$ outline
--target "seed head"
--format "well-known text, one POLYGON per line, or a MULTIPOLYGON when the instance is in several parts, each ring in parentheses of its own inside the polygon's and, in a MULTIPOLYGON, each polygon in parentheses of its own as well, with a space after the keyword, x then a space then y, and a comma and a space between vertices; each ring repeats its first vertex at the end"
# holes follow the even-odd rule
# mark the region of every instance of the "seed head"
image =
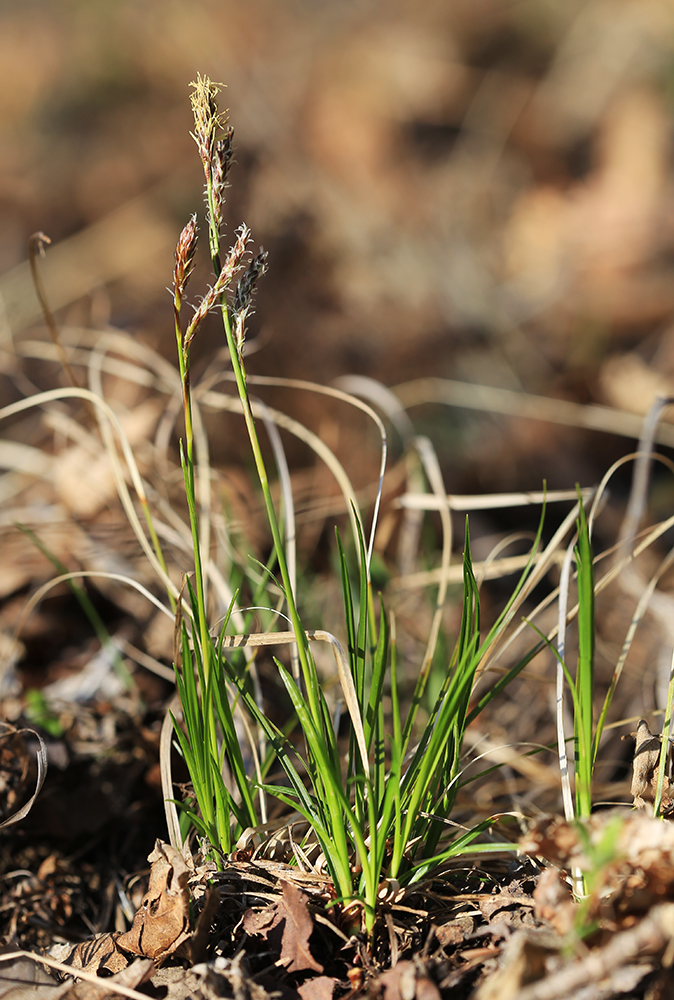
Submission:
POLYGON ((197 74, 197 79, 189 84, 193 89, 191 96, 191 102, 195 125, 195 132, 191 133, 198 147, 203 166, 208 178, 218 132, 222 130, 226 123, 226 114, 219 114, 216 99, 221 85, 215 84, 208 78, 197 74))
POLYGON ((187 284, 192 273, 197 241, 197 230, 196 215, 193 215, 182 231, 175 250, 175 260, 173 280, 174 298, 177 304, 181 302, 187 284))
POLYGON ((250 230, 243 223, 237 232, 237 237, 234 245, 231 249, 215 283, 206 294, 197 308, 185 336, 185 348, 188 348, 199 326, 208 313, 218 304, 240 266, 250 238, 250 230))
POLYGON ((242 351, 245 338, 245 324, 247 317, 251 314, 253 297, 259 278, 268 270, 268 253, 261 248, 259 253, 252 259, 237 285, 232 306, 235 338, 239 352, 242 351))
POLYGON ((211 163, 213 216, 211 221, 213 228, 219 232, 222 224, 222 206, 224 202, 224 193, 227 186, 227 179, 233 157, 233 140, 234 130, 232 126, 227 126, 223 137, 216 140, 211 163))

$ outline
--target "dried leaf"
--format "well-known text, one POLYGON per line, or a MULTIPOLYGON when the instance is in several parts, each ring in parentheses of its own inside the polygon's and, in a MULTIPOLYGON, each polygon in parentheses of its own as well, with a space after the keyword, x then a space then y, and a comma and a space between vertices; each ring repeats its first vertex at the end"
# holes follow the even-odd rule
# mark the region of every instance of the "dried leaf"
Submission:
MULTIPOLYGON (((55 990, 56 983, 53 977, 46 972, 43 967, 33 960, 22 957, 0 963, 0 1000, 52 1000, 55 990)), ((4 948, 1 951, 7 951, 12 949, 4 948)))
POLYGON ((0 829, 17 823, 28 815, 45 781, 47 770, 47 748, 39 734, 30 729, 17 730, 7 722, 0 722, 0 726, 12 740, 25 733, 29 733, 37 738, 39 745, 37 753, 37 763, 38 771, 35 791, 28 801, 16 812, 0 823, 0 829))
POLYGON ((302 984, 298 988, 298 992, 303 1000, 332 1000, 338 980, 332 977, 324 976, 316 976, 302 984))
POLYGON ((323 972, 323 966, 314 959, 309 948, 309 940, 313 930, 313 920, 307 908, 308 896, 302 892, 290 882, 281 881, 281 886, 283 893, 283 903, 286 913, 285 927, 283 935, 281 955, 279 963, 287 968, 289 972, 311 969, 318 972, 323 972))
MULTIPOLYGON (((630 791, 634 798, 634 806, 641 809, 647 809, 649 803, 655 802, 655 794, 658 781, 661 746, 661 739, 660 735, 652 733, 646 720, 641 719, 635 732, 624 738, 635 738, 635 747, 633 763, 633 777, 630 791)), ((662 807, 663 811, 668 810, 674 804, 669 794, 669 776, 665 774, 663 782, 662 807)), ((672 750, 668 750, 665 763, 669 766, 672 750)))
POLYGON ((159 961, 174 953, 189 941, 189 891, 187 885, 189 870, 180 852, 157 839, 154 850, 148 858, 151 863, 149 887, 134 918, 132 928, 117 938, 117 945, 126 951, 159 961))
POLYGON ((188 944, 189 938, 189 891, 187 887, 189 871, 181 854, 169 845, 157 840, 154 849, 148 859, 151 863, 149 887, 134 918, 130 931, 104 934, 77 945, 64 960, 74 967, 99 974, 103 972, 117 974, 129 965, 129 953, 159 962, 188 944))
POLYGON ((401 961, 394 968, 382 973, 377 983, 383 987, 383 1000, 440 1000, 441 995, 437 986, 429 977, 425 975, 420 964, 413 961, 401 961))
POLYGON ((544 920, 551 924, 562 937, 572 928, 576 912, 576 908, 570 888, 559 869, 552 867, 544 869, 539 878, 533 893, 535 904, 535 916, 540 920, 544 920))
POLYGON ((314 959, 309 948, 309 939, 313 931, 313 920, 307 908, 308 896, 291 883, 281 879, 282 898, 259 912, 248 910, 243 919, 243 927, 246 933, 263 937, 280 950, 280 955, 277 964, 284 966, 289 972, 297 972, 309 969, 319 972, 323 972, 323 966, 314 959), (277 940, 279 932, 281 936, 280 946, 277 940), (272 933, 278 929, 278 934, 272 933))
POLYGON ((154 963, 147 959, 139 959, 134 962, 111 977, 101 979, 100 984, 84 981, 68 984, 68 988, 63 992, 58 992, 52 996, 58 996, 58 1000, 103 1000, 107 997, 116 997, 120 995, 118 987, 121 986, 133 989, 145 982, 151 975, 154 970, 154 963))

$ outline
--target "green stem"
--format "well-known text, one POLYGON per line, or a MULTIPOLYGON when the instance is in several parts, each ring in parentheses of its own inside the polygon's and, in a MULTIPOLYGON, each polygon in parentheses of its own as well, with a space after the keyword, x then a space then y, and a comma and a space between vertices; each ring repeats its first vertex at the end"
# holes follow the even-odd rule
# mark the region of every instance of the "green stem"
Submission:
POLYGON ((247 383, 244 364, 236 345, 226 304, 222 303, 223 322, 234 373, 258 476, 261 487, 290 617, 297 642, 299 658, 313 721, 317 727, 322 727, 322 715, 319 702, 317 679, 310 663, 307 638, 295 602, 282 539, 270 489, 268 477, 260 446, 247 388, 247 383))

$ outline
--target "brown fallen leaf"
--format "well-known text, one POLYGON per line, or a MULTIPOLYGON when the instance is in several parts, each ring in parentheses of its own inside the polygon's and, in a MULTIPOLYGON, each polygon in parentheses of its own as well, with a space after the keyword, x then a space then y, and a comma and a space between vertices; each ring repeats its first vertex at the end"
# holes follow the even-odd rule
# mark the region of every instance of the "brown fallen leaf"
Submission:
POLYGON ((74 969, 50 956, 34 954, 23 950, 11 951, 5 947, 0 950, 0 997, 5 1000, 103 1000, 107 997, 123 995, 138 1000, 143 1000, 144 994, 137 992, 136 987, 147 981, 154 970, 154 963, 148 959, 138 959, 117 974, 107 978, 98 978, 97 974, 81 969, 74 969), (43 971, 46 966, 70 977, 74 974, 78 977, 75 982, 71 977, 59 985, 53 976, 43 971))
POLYGON ((87 941, 82 942, 69 951, 57 946, 49 950, 52 956, 75 968, 97 974, 113 976, 128 967, 130 960, 129 954, 118 947, 117 942, 120 932, 114 932, 101 934, 87 941))
POLYGON ((297 990, 303 1000, 332 1000, 334 994, 334 990, 338 980, 332 977, 324 976, 316 976, 297 987, 297 990))
MULTIPOLYGON (((659 765, 661 749, 661 736, 651 732, 646 720, 641 719, 635 732, 622 737, 635 739, 635 747, 633 763, 633 775, 631 789, 635 807, 647 810, 649 803, 654 803, 659 774, 659 765)), ((670 809, 674 803, 669 793, 670 780, 666 772, 663 781, 662 806, 664 812, 670 809)), ((664 762, 668 771, 671 761, 671 748, 669 748, 664 762)))
MULTIPOLYGON (((51 1000, 54 994, 56 983, 55 979, 45 971, 44 967, 35 960, 24 957, 15 957, 9 961, 0 961, 0 1000, 24 1000, 29 997, 33 1000, 51 1000)), ((10 946, 3 946, 0 950, 0 954, 14 951, 10 946)))
POLYGON ((476 994, 476 1000, 518 1000, 521 992, 524 987, 543 978, 546 971, 546 961, 557 952, 548 946, 544 935, 528 929, 518 931, 510 938, 502 953, 498 969, 482 983, 476 994))
POLYGON ((378 980, 378 985, 384 988, 382 1000, 440 1000, 441 995, 437 986, 424 972, 421 964, 413 961, 400 961, 394 968, 382 973, 378 980))
POLYGON ((61 988, 65 992, 57 991, 58 1000, 104 1000, 108 997, 119 997, 120 993, 116 987, 122 986, 133 990, 148 980, 154 970, 154 965, 149 959, 138 959, 111 977, 100 980, 100 984, 87 981, 81 981, 69 984, 68 988, 61 988))
POLYGON ((533 893, 533 897, 535 904, 535 916, 540 920, 544 920, 551 924, 562 937, 568 933, 573 925, 577 910, 570 888, 561 871, 555 867, 543 869, 533 893))
POLYGON ((249 910, 244 914, 243 928, 248 934, 262 937, 267 940, 281 952, 277 964, 285 967, 288 972, 297 972, 306 970, 323 971, 323 966, 315 960, 310 951, 309 939, 313 931, 313 920, 307 908, 308 896, 291 883, 281 879, 282 898, 259 912, 249 910))
POLYGON ((66 954, 60 950, 53 955, 75 968, 99 974, 117 974, 129 965, 130 957, 136 955, 158 962, 182 948, 186 949, 190 940, 189 923, 189 892, 187 885, 189 870, 179 851, 157 839, 153 852, 148 857, 151 867, 148 889, 134 918, 130 931, 106 933, 79 944, 66 954))
POLYGON ((157 839, 154 850, 148 857, 151 867, 148 889, 135 916, 131 929, 117 937, 117 945, 126 951, 152 959, 157 962, 174 953, 189 941, 189 908, 190 896, 187 884, 190 872, 180 852, 168 844, 157 839))

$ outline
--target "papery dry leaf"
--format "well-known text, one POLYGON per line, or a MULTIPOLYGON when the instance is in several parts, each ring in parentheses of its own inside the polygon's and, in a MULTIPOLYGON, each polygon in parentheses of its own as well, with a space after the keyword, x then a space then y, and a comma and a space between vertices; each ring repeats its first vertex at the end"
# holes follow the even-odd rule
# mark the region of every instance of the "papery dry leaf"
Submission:
POLYGON ((283 935, 281 955, 279 962, 290 972, 312 969, 318 972, 323 972, 323 966, 314 959, 309 948, 309 940, 313 930, 313 920, 307 908, 308 896, 300 891, 296 886, 289 882, 281 881, 281 886, 283 893, 283 903, 286 913, 285 929, 283 935))
POLYGON ((441 995, 437 986, 423 971, 419 964, 413 961, 400 961, 394 968, 382 973, 377 982, 383 989, 383 1000, 440 1000, 441 995))
POLYGON ((451 920, 434 928, 434 934, 439 944, 443 947, 448 947, 461 944, 466 938, 474 932, 475 926, 475 919, 469 914, 460 914, 451 920))
POLYGON ((190 872, 180 852, 170 845, 157 839, 154 850, 148 857, 151 867, 148 889, 135 916, 131 929, 117 937, 117 945, 126 951, 160 961, 186 944, 189 939, 189 906, 190 898, 187 883, 190 872))
POLYGON ((97 974, 114 975, 129 967, 130 955, 118 947, 117 942, 120 932, 113 932, 98 935, 87 941, 82 942, 69 951, 58 946, 50 950, 51 955, 76 969, 80 969, 97 974))
MULTIPOLYGON (((655 801, 655 797, 659 774, 659 766, 661 750, 661 737, 651 732, 646 720, 640 719, 636 732, 622 738, 635 738, 635 747, 633 763, 633 777, 630 791, 634 798, 634 804, 637 808, 646 809, 655 801)), ((662 808, 664 812, 674 804, 669 794, 669 778, 666 772, 663 779, 662 808)), ((668 749, 665 759, 666 768, 668 768, 671 760, 671 748, 668 749)))
MULTIPOLYGON (((217 1000, 223 993, 215 993, 211 996, 206 990, 193 968, 189 969, 173 966, 165 966, 154 970, 150 982, 155 991, 155 995, 165 1000, 187 1000, 193 998, 199 998, 203 996, 204 1000, 217 1000)), ((251 995, 250 1000, 255 1000, 251 995)))
POLYGON ((248 934, 260 936, 274 945, 281 951, 277 964, 284 966, 288 972, 297 972, 311 969, 318 972, 323 972, 323 966, 314 959, 309 949, 309 939, 313 931, 313 920, 307 908, 308 896, 291 883, 281 879, 282 898, 259 912, 248 910, 243 919, 243 928, 248 934), (281 938, 280 943, 276 940, 280 934, 281 938))
POLYGON ((121 996, 115 986, 122 986, 134 989, 149 979, 154 969, 154 963, 148 959, 138 959, 111 977, 101 979, 100 984, 87 981, 82 981, 68 985, 64 992, 59 991, 52 995, 59 1000, 103 1000, 107 997, 117 997, 121 996))
POLYGON ((332 977, 324 976, 316 976, 297 987, 297 990, 303 1000, 332 1000, 338 980, 332 977))
POLYGON ((540 920, 544 920, 551 924, 561 936, 566 935, 573 925, 574 920, 577 910, 570 888, 561 871, 554 867, 544 869, 539 878, 533 893, 533 898, 535 902, 535 916, 540 920))
POLYGON ((475 1000, 518 1000, 522 987, 539 980, 545 975, 547 959, 555 953, 540 936, 531 930, 516 932, 507 943, 502 954, 499 967, 495 973, 487 978, 475 995, 475 1000))
POLYGON ((74 967, 97 973, 103 972, 116 974, 128 966, 130 955, 137 955, 158 962, 187 945, 190 938, 189 927, 189 892, 187 885, 189 870, 181 854, 169 845, 157 840, 153 851, 148 858, 151 863, 149 885, 129 931, 102 934, 78 945, 62 960, 74 967))
MULTIPOLYGON (((55 994, 56 982, 54 978, 45 971, 43 966, 28 958, 23 957, 0 963, 0 1000, 52 1000, 55 994)), ((0 948, 0 954, 4 952, 13 951, 11 947, 0 948)))

